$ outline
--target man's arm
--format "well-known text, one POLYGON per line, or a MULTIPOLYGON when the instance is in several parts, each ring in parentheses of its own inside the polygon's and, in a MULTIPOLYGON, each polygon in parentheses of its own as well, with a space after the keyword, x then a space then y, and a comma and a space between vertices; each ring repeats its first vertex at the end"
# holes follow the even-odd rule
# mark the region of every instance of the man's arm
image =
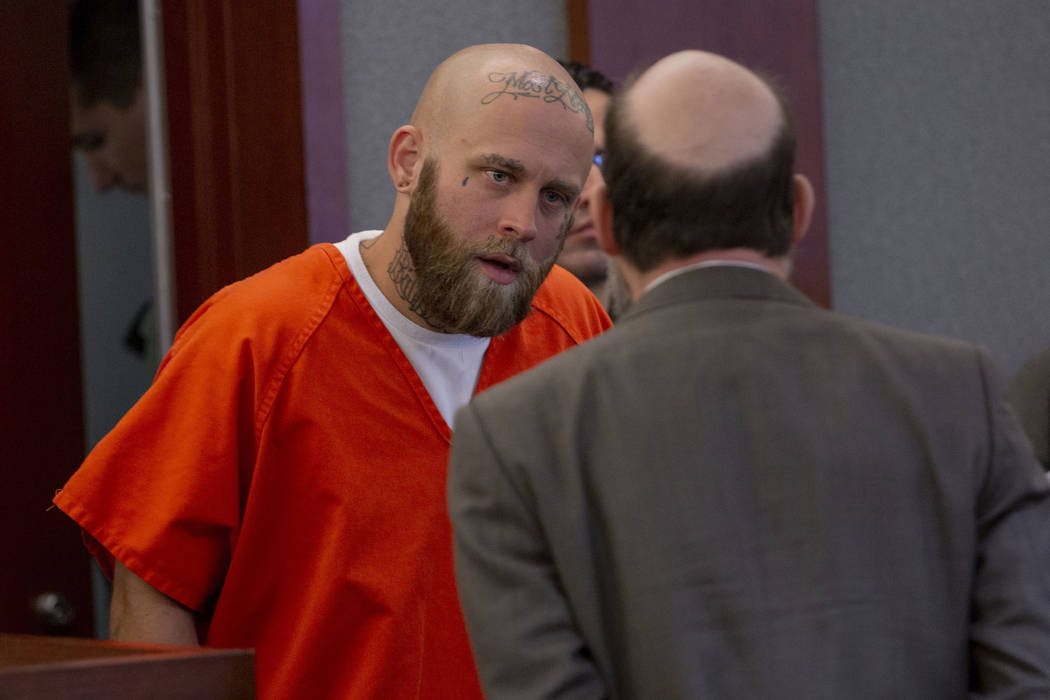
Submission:
POLYGON ((458 412, 450 465, 448 493, 450 515, 453 522, 455 563, 458 589, 483 689, 488 700, 595 698, 607 696, 603 682, 589 650, 575 624, 540 524, 519 484, 515 484, 480 421, 478 409, 472 404, 458 412))
POLYGON ((113 593, 110 612, 110 639, 117 641, 128 641, 195 646, 199 644, 196 631, 194 613, 152 586, 117 561, 114 568, 113 593))
POLYGON ((1036 457, 1045 468, 1050 469, 1050 348, 1040 353, 1034 358, 1023 365, 1008 387, 1007 395, 1018 415, 1025 431, 1033 445, 1036 457))
POLYGON ((1040 466, 1033 458, 1017 419, 1004 402, 995 374, 982 357, 982 369, 988 390, 991 453, 977 505, 978 545, 971 620, 971 698, 1050 697, 1050 487, 1040 466))

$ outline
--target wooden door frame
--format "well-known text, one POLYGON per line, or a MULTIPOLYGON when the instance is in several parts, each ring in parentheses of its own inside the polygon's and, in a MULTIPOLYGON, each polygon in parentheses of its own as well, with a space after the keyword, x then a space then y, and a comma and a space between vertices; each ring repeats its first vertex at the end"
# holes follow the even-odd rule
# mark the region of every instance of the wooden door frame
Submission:
POLYGON ((214 291, 304 249, 308 242, 297 2, 292 0, 264 3, 247 3, 230 0, 190 0, 162 4, 169 140, 176 317, 181 324, 214 291))
MULTIPOLYGON (((0 272, 0 396, 0 462, 5 488, 0 527, 14 545, 4 561, 11 574, 0 579, 0 632, 39 634, 45 631, 28 605, 34 596, 50 589, 66 594, 78 613, 71 632, 84 637, 93 635, 89 558, 75 524, 57 509, 48 509, 51 498, 82 461, 85 449, 72 166, 69 129, 68 9, 66 2, 7 0, 0 4, 0 26, 19 28, 0 44, 0 175, 5 204, 0 207, 0 228, 6 237, 0 272)), ((180 320, 218 288, 305 248, 307 239, 296 1, 258 4, 208 0, 163 3, 177 305, 180 320)))
POLYGON ((9 29, 0 45, 0 178, 4 200, 0 207, 0 228, 4 237, 4 251, 0 259, 0 406, 0 466, 4 486, 0 528, 9 546, 4 557, 5 573, 0 579, 0 631, 39 634, 47 631, 29 605, 39 593, 54 591, 67 597, 76 613, 71 632, 88 637, 92 629, 88 558, 74 524, 57 509, 49 509, 49 501, 80 462, 84 447, 76 245, 69 115, 68 3, 31 0, 6 0, 0 4, 0 25, 9 29))

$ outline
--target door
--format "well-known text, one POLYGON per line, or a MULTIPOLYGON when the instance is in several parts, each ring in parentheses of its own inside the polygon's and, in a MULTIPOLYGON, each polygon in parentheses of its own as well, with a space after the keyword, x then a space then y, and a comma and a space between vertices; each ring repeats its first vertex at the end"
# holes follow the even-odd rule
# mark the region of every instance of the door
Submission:
MULTIPOLYGON (((77 275, 77 254, 70 142, 67 3, 6 0, 0 3, 0 28, 6 29, 0 49, 0 227, 4 244, 0 262, 0 468, 3 478, 0 526, 4 543, 4 575, 0 577, 0 632, 39 634, 56 631, 83 636, 94 634, 89 561, 75 524, 57 509, 49 509, 50 499, 83 459, 86 441, 77 275), (34 600, 52 615, 43 617, 33 609, 34 600), (71 609, 75 614, 70 622, 61 617, 71 609)), ((184 320, 200 302, 219 288, 303 249, 308 241, 304 176, 297 11, 295 0, 263 4, 192 0, 160 4, 162 17, 170 161, 172 240, 178 321, 184 320)))
POLYGON ((3 237, 0 271, 0 467, 3 477, 0 529, 4 543, 4 571, 0 578, 0 632, 45 633, 50 625, 33 611, 33 600, 49 592, 63 597, 38 600, 50 608, 52 625, 89 637, 92 629, 89 571, 76 527, 57 509, 48 510, 52 496, 80 462, 84 444, 75 239, 68 110, 68 35, 65 3, 30 0, 6 0, 0 4, 0 22, 5 40, 0 43, 0 233, 3 237), (60 624, 67 605, 76 615, 69 625, 60 624))

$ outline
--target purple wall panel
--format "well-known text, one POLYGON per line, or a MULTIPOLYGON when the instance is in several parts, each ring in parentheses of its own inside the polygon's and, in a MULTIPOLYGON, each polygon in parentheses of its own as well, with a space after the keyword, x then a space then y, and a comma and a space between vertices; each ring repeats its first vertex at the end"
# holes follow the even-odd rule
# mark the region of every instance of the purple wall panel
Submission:
POLYGON ((335 242, 347 237, 349 224, 346 139, 343 104, 342 57, 340 35, 340 3, 335 0, 299 0, 300 47, 307 200, 310 243, 335 242))
POLYGON ((793 105, 799 138, 798 170, 810 178, 817 193, 817 207, 809 234, 796 251, 793 282, 822 306, 830 306, 827 221, 826 216, 819 41, 816 0, 589 0, 591 63, 618 82, 635 69, 681 49, 702 49, 720 54, 780 78, 793 105))

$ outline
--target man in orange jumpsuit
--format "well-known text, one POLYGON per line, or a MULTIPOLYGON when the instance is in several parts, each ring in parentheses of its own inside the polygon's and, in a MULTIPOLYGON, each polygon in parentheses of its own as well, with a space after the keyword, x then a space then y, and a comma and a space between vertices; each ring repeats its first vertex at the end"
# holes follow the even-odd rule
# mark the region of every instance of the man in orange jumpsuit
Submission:
POLYGON ((389 146, 388 166, 397 194, 393 213, 384 231, 359 232, 337 245, 321 244, 215 294, 182 327, 150 390, 93 452, 55 500, 83 528, 90 548, 115 579, 110 632, 115 639, 255 648, 259 697, 460 698, 481 697, 456 594, 444 494, 452 415, 471 395, 605 330, 610 323, 597 301, 570 273, 553 266, 593 158, 593 121, 583 97, 559 64, 538 50, 518 45, 484 45, 463 50, 440 64, 426 85, 409 124, 396 130, 389 146))

